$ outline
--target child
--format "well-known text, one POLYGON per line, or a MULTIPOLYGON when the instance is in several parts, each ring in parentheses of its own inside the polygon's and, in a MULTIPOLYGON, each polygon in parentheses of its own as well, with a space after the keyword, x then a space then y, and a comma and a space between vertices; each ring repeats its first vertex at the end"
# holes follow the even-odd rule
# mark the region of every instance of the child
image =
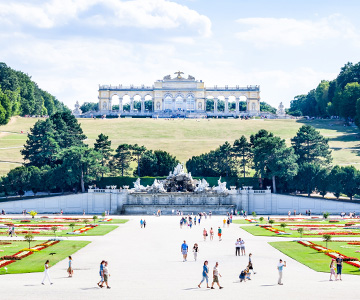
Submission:
POLYGON ((245 283, 246 279, 246 270, 242 270, 239 276, 240 282, 244 281, 245 283))
POLYGON ((335 263, 335 259, 332 259, 332 260, 330 264, 330 279, 328 280, 332 281, 332 277, 334 274, 335 280, 337 280, 337 276, 335 270, 336 266, 335 268, 336 264, 335 263))

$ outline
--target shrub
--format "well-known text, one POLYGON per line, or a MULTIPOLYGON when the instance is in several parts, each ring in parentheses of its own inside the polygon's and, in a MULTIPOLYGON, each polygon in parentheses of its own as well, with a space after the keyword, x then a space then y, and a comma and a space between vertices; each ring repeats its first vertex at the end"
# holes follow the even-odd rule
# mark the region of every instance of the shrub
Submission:
POLYGON ((326 212, 324 212, 323 215, 324 219, 327 219, 329 217, 330 213, 326 212))
POLYGON ((30 234, 26 234, 24 237, 24 238, 29 244, 29 248, 31 248, 30 243, 31 245, 31 242, 34 238, 34 236, 30 234))
POLYGON ((270 219, 269 222, 269 224, 274 224, 276 222, 272 219, 270 219))
POLYGON ((300 235, 302 239, 303 231, 304 233, 304 228, 301 227, 297 229, 297 231, 300 235))

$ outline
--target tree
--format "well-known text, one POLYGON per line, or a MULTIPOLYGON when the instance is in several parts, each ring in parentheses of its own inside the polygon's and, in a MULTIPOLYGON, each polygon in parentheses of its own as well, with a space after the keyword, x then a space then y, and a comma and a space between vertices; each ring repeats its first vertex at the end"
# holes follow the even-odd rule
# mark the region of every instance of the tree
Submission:
POLYGON ((34 238, 34 236, 30 234, 26 234, 24 237, 24 238, 29 244, 29 250, 31 247, 31 242, 34 238))
POLYGON ((80 108, 83 114, 84 113, 85 113, 89 111, 98 111, 98 105, 99 105, 98 103, 90 102, 84 102, 80 107, 80 108))
POLYGON ((153 150, 146 150, 143 154, 139 161, 140 169, 142 176, 168 176, 169 172, 173 170, 179 162, 176 158, 165 151, 159 150, 151 151, 153 150))
POLYGON ((246 171, 246 167, 248 167, 251 161, 252 156, 251 147, 247 140, 245 136, 244 135, 239 139, 235 140, 233 146, 232 151, 234 156, 238 159, 240 163, 239 165, 242 170, 243 176, 245 179, 247 172, 246 171))
POLYGON ((24 195, 25 192, 31 189, 30 180, 30 173, 27 167, 23 166, 19 167, 17 167, 9 171, 9 172, 5 178, 3 178, 3 183, 7 192, 10 192, 15 191, 20 195, 24 195))
POLYGON ((263 137, 262 137, 255 140, 253 152, 254 156, 253 163, 254 161, 254 168, 257 174, 264 178, 268 178, 272 179, 273 187, 273 192, 276 193, 276 177, 279 177, 289 179, 293 177, 297 174, 298 168, 296 161, 297 157, 294 153, 294 149, 286 147, 285 140, 283 140, 278 137, 268 135, 263 137))
POLYGON ((112 149, 111 148, 111 142, 109 139, 109 137, 101 133, 98 137, 98 138, 94 144, 94 150, 100 152, 103 158, 102 161, 102 165, 103 167, 108 166, 111 156, 112 149))
POLYGON ((305 191, 306 191, 309 197, 311 194, 315 189, 319 181, 319 177, 322 170, 322 168, 319 164, 309 163, 303 163, 303 164, 299 166, 298 174, 294 177, 294 184, 296 188, 297 189, 305 191))
POLYGON ((301 239, 304 231, 304 228, 303 227, 300 227, 298 228, 297 229, 298 234, 299 232, 301 239))
POLYGON ((268 224, 272 224, 271 225, 275 223, 276 222, 272 219, 271 218, 268 222, 270 223, 268 224))
POLYGON ((231 145, 227 142, 226 142, 218 148, 216 152, 217 156, 216 154, 218 168, 220 172, 218 173, 224 174, 227 178, 231 173, 233 163, 232 158, 232 149, 231 145))
POLYGON ((87 147, 82 147, 74 146, 59 152, 59 157, 62 161, 60 168, 63 172, 65 178, 64 179, 65 183, 69 186, 80 186, 82 191, 85 192, 85 184, 89 184, 94 180, 99 179, 102 173, 106 173, 108 170, 106 167, 102 166, 102 154, 92 149, 87 147))
POLYGON ((127 175, 131 169, 130 165, 133 160, 132 155, 131 149, 132 149, 131 145, 127 144, 120 144, 116 150, 112 160, 110 163, 110 167, 113 173, 117 173, 120 169, 121 175, 122 176, 127 175))
POLYGON ((325 220, 329 217, 330 213, 326 212, 324 212, 323 215, 323 217, 325 220))
POLYGON ((356 103, 357 101, 360 97, 360 86, 358 82, 352 82, 347 84, 341 94, 340 103, 340 116, 344 117, 345 119, 350 118, 355 118, 356 114, 356 103))
POLYGON ((0 87, 0 125, 2 125, 7 124, 10 119, 12 113, 11 108, 11 104, 10 100, 6 94, 2 92, 1 88, 1 84, 0 87))
POLYGON ((332 237, 330 234, 324 234, 323 237, 323 239, 326 243, 326 248, 328 248, 328 242, 331 241, 332 237))
POLYGON ((342 179, 345 175, 343 172, 342 168, 338 166, 334 166, 330 173, 329 178, 329 192, 331 192, 335 195, 338 200, 339 198, 341 193, 343 189, 342 183, 342 179))
POLYGON ((95 215, 93 216, 94 224, 95 226, 96 221, 98 218, 99 217, 95 215))
POLYGON ((57 133, 53 124, 51 120, 49 119, 44 121, 40 120, 36 122, 34 126, 30 130, 30 134, 28 134, 28 138, 24 146, 24 149, 21 150, 21 154, 23 155, 27 165, 33 165, 31 166, 41 167, 45 165, 54 166, 56 163, 56 154, 60 151, 60 147, 58 143, 59 134, 57 133))
POLYGON ((74 231, 74 228, 76 224, 73 222, 68 225, 70 226, 72 231, 74 231))
POLYGON ((56 232, 58 231, 58 227, 56 226, 52 226, 51 229, 54 233, 55 239, 56 237, 56 232))
POLYGON ((291 139, 291 142, 294 149, 297 156, 298 154, 298 164, 301 165, 305 163, 316 163, 322 165, 327 165, 331 163, 332 159, 331 154, 331 150, 329 150, 328 139, 326 139, 321 135, 319 131, 316 131, 314 127, 307 125, 303 125, 299 130, 294 138, 291 139))
POLYGON ((43 174, 42 170, 37 167, 33 166, 28 167, 28 171, 30 174, 29 182, 31 190, 33 191, 34 195, 35 196, 37 192, 41 191, 43 187, 43 174))
POLYGON ((143 154, 146 150, 145 146, 140 146, 137 144, 136 144, 132 146, 132 153, 135 157, 136 155, 137 163, 137 176, 140 177, 140 159, 143 154))
POLYGON ((352 199, 354 195, 359 193, 360 179, 360 175, 358 170, 353 166, 346 166, 341 168, 342 170, 342 175, 343 173, 341 180, 342 188, 342 192, 345 194, 352 200, 352 199))
POLYGON ((264 218, 265 217, 260 217, 259 219, 261 223, 263 222, 264 218))
POLYGON ((255 211, 253 211, 252 214, 252 215, 255 219, 257 215, 255 211))
POLYGON ((325 197, 325 196, 329 190, 330 182, 330 173, 328 169, 326 168, 321 168, 319 171, 315 180, 316 187, 322 196, 325 197))
POLYGON ((280 224, 280 227, 283 228, 284 232, 285 230, 285 229, 287 226, 287 224, 283 222, 283 223, 280 224))

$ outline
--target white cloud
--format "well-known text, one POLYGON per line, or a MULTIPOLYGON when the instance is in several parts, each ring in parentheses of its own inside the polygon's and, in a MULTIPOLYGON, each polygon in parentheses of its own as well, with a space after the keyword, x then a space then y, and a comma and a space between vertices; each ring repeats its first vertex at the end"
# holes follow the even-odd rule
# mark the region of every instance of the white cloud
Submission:
POLYGON ((0 23, 16 25, 17 26, 22 23, 26 25, 30 25, 37 28, 54 28, 59 26, 63 26, 72 21, 76 21, 89 26, 106 26, 147 28, 152 29, 156 28, 167 29, 186 29, 191 31, 195 31, 200 35, 207 37, 211 35, 211 22, 209 18, 185 6, 174 2, 163 0, 136 0, 130 1, 108 0, 51 0, 42 5, 30 4, 26 2, 6 2, 0 3, 0 23), (96 4, 101 9, 105 9, 110 13, 104 14, 97 14, 88 11, 94 8, 96 4), (83 14, 89 12, 89 16, 83 14))
POLYGON ((301 20, 286 18, 248 18, 238 19, 237 23, 249 28, 237 33, 236 36, 240 40, 254 44, 258 47, 287 45, 292 46, 297 46, 302 45, 308 42, 318 41, 330 39, 337 39, 342 38, 359 40, 359 37, 352 25, 341 16, 336 14, 331 16, 314 21, 310 20, 301 20))

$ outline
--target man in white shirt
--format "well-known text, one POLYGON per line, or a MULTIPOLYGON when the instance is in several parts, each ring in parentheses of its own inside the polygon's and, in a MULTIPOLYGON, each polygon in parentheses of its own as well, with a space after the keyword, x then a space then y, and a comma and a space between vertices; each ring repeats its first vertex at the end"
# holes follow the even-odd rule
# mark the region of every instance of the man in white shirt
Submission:
POLYGON ((278 284, 281 285, 283 285, 282 281, 283 267, 286 267, 286 261, 283 262, 280 258, 278 265, 277 266, 277 267, 279 274, 278 284))
POLYGON ((213 280, 212 284, 211 289, 214 289, 214 283, 218 283, 217 284, 220 290, 221 289, 224 287, 220 286, 218 276, 222 277, 220 273, 218 271, 218 263, 217 261, 213 269, 213 280))

